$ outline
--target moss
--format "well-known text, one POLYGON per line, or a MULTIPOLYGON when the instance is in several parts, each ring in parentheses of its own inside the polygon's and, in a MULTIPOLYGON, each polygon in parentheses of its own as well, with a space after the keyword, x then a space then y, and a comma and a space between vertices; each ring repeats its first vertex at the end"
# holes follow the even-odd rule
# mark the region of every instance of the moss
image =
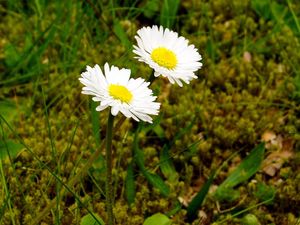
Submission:
MULTIPOLYGON (((130 208, 123 199, 126 170, 129 162, 133 160, 131 149, 134 135, 131 131, 132 121, 128 120, 116 131, 114 144, 115 164, 114 176, 117 180, 115 209, 117 224, 143 224, 144 218, 157 212, 165 213, 171 210, 178 196, 185 196, 187 190, 200 178, 208 176, 212 168, 217 168, 234 153, 239 151, 238 156, 224 167, 216 179, 215 184, 221 183, 254 145, 258 143, 262 134, 267 130, 271 130, 285 139, 292 139, 296 150, 299 146, 300 135, 299 104, 290 96, 296 89, 293 78, 298 70, 299 58, 299 39, 288 25, 276 30, 277 23, 258 17, 251 7, 250 1, 231 1, 218 0, 201 2, 195 1, 181 1, 179 13, 186 12, 191 14, 181 15, 177 28, 198 48, 203 57, 204 67, 198 74, 198 79, 183 87, 171 86, 162 78, 157 79, 152 86, 158 93, 163 117, 160 124, 164 132, 164 139, 160 139, 154 132, 142 132, 139 136, 141 146, 144 152, 147 168, 162 175, 159 170, 160 161, 159 156, 163 145, 176 137, 179 129, 188 125, 192 118, 196 120, 190 129, 174 142, 170 152, 179 177, 174 183, 168 182, 172 192, 168 198, 163 198, 146 180, 139 172, 135 170, 136 197, 134 205, 130 208), (191 147, 191 143, 199 143, 191 147)), ((148 67, 131 59, 133 54, 122 45, 112 31, 103 29, 103 39, 99 40, 99 21, 95 22, 88 11, 81 19, 87 23, 77 47, 67 38, 67 49, 76 48, 73 59, 68 60, 67 50, 63 54, 60 33, 56 34, 50 45, 42 56, 40 64, 44 69, 36 88, 30 84, 19 87, 4 87, 1 97, 32 97, 32 108, 29 113, 24 111, 14 123, 14 127, 34 154, 24 150, 11 162, 8 158, 2 162, 12 198, 13 209, 20 224, 28 224, 57 194, 58 183, 45 168, 45 164, 65 182, 77 175, 91 154, 97 148, 93 136, 88 101, 89 97, 80 94, 80 85, 77 79, 86 64, 92 65, 96 63, 101 65, 106 61, 112 61, 118 66, 132 67, 133 75, 147 78, 151 71, 148 67), (48 106, 49 118, 45 116, 43 95, 48 106), (49 137, 48 119, 52 138, 49 137), (44 96, 40 90, 39 86, 43 86, 44 96), (44 165, 35 159, 34 155, 42 161, 44 165)), ((255 175, 255 181, 267 181, 269 185, 276 187, 277 193, 273 205, 258 207, 244 217, 254 218, 263 224, 271 223, 280 224, 294 223, 299 217, 299 170, 299 154, 281 168, 278 177, 268 177, 261 173, 255 175)), ((96 182, 89 176, 83 177, 72 189, 86 205, 106 219, 104 195, 100 191, 104 189, 103 166, 100 161, 90 172, 96 182)), ((6 35, 1 38, 0 48, 11 42, 21 52, 25 45, 23 36, 31 29, 34 40, 39 35, 35 27, 38 17, 34 13, 26 16, 26 27, 20 15, 6 14, 0 26, 0 31, 6 35)), ((88 212, 79 204, 72 194, 68 193, 58 201, 63 224, 78 224, 81 217, 88 212)), ((214 201, 209 195, 203 206, 208 217, 208 223, 228 218, 227 224, 240 224, 241 218, 231 218, 229 214, 222 215, 217 209, 214 201)), ((137 18, 121 19, 120 23, 129 39, 133 41, 137 28, 143 26, 145 21, 137 15, 137 18)), ((258 200, 251 194, 256 188, 256 182, 251 182, 238 188, 244 200, 243 208, 257 204, 258 200)), ((182 209, 172 217, 173 224, 185 224, 186 211, 182 209)), ((40 21, 42 26, 49 24, 54 15, 54 2, 44 13, 46 21, 40 21)), ((100 137, 104 138, 107 113, 100 113, 100 137)), ((109 25, 113 22, 111 10, 103 11, 103 17, 109 25)), ((2 224, 11 224, 9 210, 5 208, 2 224)), ((53 214, 49 213, 40 224, 52 224, 53 214)), ((12 70, 6 64, 0 63, 0 70, 12 70)), ((5 54, 0 53, 0 60, 5 59, 5 54)), ((234 205, 220 205, 223 209, 234 205)), ((299 8, 299 4, 294 3, 293 7, 299 8)), ((91 9, 85 5, 84 10, 91 9)), ((0 196, 4 196, 2 188, 0 196)), ((58 29, 64 30, 58 24, 58 29)))

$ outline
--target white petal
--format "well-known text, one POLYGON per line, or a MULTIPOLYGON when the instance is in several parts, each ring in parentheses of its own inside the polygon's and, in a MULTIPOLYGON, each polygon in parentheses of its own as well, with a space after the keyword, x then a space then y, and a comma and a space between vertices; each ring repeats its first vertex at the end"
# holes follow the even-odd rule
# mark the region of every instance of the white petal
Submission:
POLYGON ((194 45, 188 45, 188 40, 181 36, 177 33, 161 26, 159 28, 156 26, 151 27, 144 27, 137 31, 137 35, 134 37, 137 41, 137 46, 134 46, 133 52, 138 56, 134 58, 136 58, 141 62, 147 63, 154 71, 154 76, 156 77, 161 75, 168 78, 172 84, 176 82, 179 86, 182 86, 182 81, 186 83, 193 79, 198 77, 194 73, 202 67, 202 63, 199 61, 203 59, 194 45), (174 52, 177 57, 177 63, 176 67, 172 69, 168 69, 159 65, 153 61, 150 55, 153 50, 158 47, 164 47, 174 52))
POLYGON ((96 111, 101 111, 107 108, 109 106, 107 105, 102 105, 104 106, 100 105, 96 107, 96 111))
POLYGON ((120 109, 116 106, 112 106, 111 109, 111 113, 114 117, 115 116, 118 114, 119 110, 120 109))
MULTIPOLYGON (((150 83, 141 78, 134 79, 130 77, 130 69, 120 69, 114 65, 110 67, 107 62, 104 66, 104 74, 97 64, 94 68, 87 66, 87 71, 83 72, 79 80, 84 86, 82 89, 82 93, 91 95, 93 96, 92 100, 100 103, 96 108, 97 111, 101 111, 107 108, 107 107, 111 107, 111 114, 115 116, 120 112, 125 116, 129 118, 132 118, 137 121, 141 121, 140 120, 151 123, 152 119, 149 115, 157 115, 159 112, 160 103, 155 102, 156 98, 153 94, 152 90, 148 88, 150 83), (122 100, 111 96, 108 91, 108 85, 113 84, 120 84, 130 91, 133 96, 131 102, 122 102, 122 100)), ((149 32, 149 29, 146 29, 142 32, 149 32)))

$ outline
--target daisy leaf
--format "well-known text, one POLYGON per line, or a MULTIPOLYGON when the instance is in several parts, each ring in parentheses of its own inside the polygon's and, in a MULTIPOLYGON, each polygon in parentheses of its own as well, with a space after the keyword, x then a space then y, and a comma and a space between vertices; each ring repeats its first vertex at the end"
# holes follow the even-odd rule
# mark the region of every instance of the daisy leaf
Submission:
POLYGON ((235 196, 235 198, 238 198, 238 193, 232 189, 234 188, 234 187, 243 182, 247 180, 256 173, 259 169, 263 160, 265 150, 265 146, 263 142, 253 149, 250 153, 239 165, 227 178, 218 188, 215 195, 219 200, 226 200, 229 196, 231 200, 235 200, 230 197, 231 196, 235 196))
POLYGON ((173 222, 165 215, 160 213, 157 213, 149 217, 144 221, 143 225, 169 225, 173 222))
POLYGON ((81 218, 81 220, 80 225, 105 225, 104 221, 102 220, 98 214, 94 213, 93 212, 93 216, 92 214, 88 214, 81 218))

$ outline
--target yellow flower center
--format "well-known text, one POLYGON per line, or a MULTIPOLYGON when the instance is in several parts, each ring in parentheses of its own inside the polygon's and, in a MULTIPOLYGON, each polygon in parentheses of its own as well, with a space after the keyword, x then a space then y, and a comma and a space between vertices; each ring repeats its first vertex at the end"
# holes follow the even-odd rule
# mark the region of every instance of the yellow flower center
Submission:
POLYGON ((129 103, 132 99, 132 93, 125 87, 121 85, 113 84, 111 84, 108 89, 110 95, 114 98, 123 101, 121 102, 129 103))
POLYGON ((159 65, 168 69, 173 69, 176 67, 177 63, 177 58, 174 52, 166 48, 162 47, 157 47, 159 48, 156 48, 152 51, 151 56, 152 60, 155 62, 159 65))

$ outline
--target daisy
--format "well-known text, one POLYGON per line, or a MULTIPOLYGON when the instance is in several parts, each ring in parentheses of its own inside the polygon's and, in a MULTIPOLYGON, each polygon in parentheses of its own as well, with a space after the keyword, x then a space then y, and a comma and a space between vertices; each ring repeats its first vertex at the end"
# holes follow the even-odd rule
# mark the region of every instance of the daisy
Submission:
POLYGON ((176 82, 179 86, 183 86, 181 80, 188 84, 190 80, 198 77, 193 73, 202 67, 202 63, 200 61, 202 58, 198 51, 194 45, 188 45, 188 41, 177 33, 161 26, 153 26, 151 27, 144 27, 137 31, 137 35, 135 37, 138 46, 134 46, 133 52, 138 55, 136 58, 140 61, 148 64, 154 71, 154 76, 158 76, 161 75, 168 78, 173 85, 176 82))
POLYGON ((156 98, 153 94, 152 90, 148 88, 149 83, 141 78, 134 79, 129 77, 131 72, 129 69, 120 69, 114 66, 109 67, 108 62, 104 66, 104 74, 100 67, 96 64, 94 68, 87 66, 86 71, 82 73, 79 79, 81 83, 85 85, 82 89, 82 93, 85 94, 94 96, 92 101, 100 102, 100 105, 96 107, 96 111, 101 111, 110 106, 111 108, 111 114, 115 116, 120 112, 129 118, 132 118, 138 121, 142 120, 147 122, 152 123, 152 118, 148 115, 157 115, 160 107, 160 103, 154 102, 156 98))

